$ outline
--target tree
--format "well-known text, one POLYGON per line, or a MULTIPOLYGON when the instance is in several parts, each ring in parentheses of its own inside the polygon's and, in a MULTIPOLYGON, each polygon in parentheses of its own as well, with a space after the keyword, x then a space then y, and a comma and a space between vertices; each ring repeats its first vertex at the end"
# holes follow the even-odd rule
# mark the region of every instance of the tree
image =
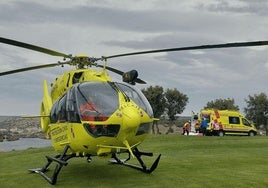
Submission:
POLYGON ((257 128, 258 127, 261 125, 266 125, 266 133, 267 131, 267 121, 266 123, 267 118, 265 115, 265 114, 267 111, 268 103, 268 99, 266 94, 262 92, 263 93, 258 94, 254 94, 254 96, 248 95, 248 99, 245 99, 246 104, 247 102, 247 107, 244 108, 244 111, 247 118, 253 121, 257 128))
MULTIPOLYGON (((151 105, 154 112, 154 116, 158 118, 165 112, 167 112, 170 121, 174 121, 175 119, 175 115, 178 114, 182 113, 185 108, 185 107, 188 102, 188 98, 185 94, 181 93, 176 89, 169 89, 168 88, 166 92, 164 92, 162 87, 160 86, 156 86, 154 87, 150 86, 150 87, 146 89, 142 89, 142 91, 147 98, 151 105)), ((158 134, 159 132, 157 122, 153 122, 156 124, 157 132, 158 134)), ((154 126, 153 128, 153 133, 154 131, 154 126)))
POLYGON ((227 110, 237 110, 237 111, 239 110, 239 106, 235 105, 235 103, 234 99, 226 98, 228 99, 217 99, 213 101, 208 102, 207 105, 203 108, 206 109, 210 109, 227 110))
POLYGON ((156 87, 150 86, 149 88, 141 90, 146 97, 149 102, 150 103, 154 113, 154 116, 158 118, 162 115, 165 109, 165 104, 166 102, 163 87, 159 86, 154 86, 156 87))
POLYGON ((181 114, 185 108, 187 103, 188 103, 188 99, 187 95, 184 94, 180 92, 175 88, 176 89, 167 89, 166 94, 165 92, 166 101, 167 99, 166 104, 167 113, 169 117, 170 122, 175 120, 175 115, 177 114, 181 114))
MULTIPOLYGON (((152 108, 154 113, 154 117, 159 118, 163 113, 165 109, 166 100, 165 97, 163 87, 159 86, 154 86, 156 87, 150 86, 149 88, 141 90, 148 100, 151 105, 152 108)), ((154 125, 156 125, 157 133, 159 133, 159 130, 157 121, 154 121, 153 127, 152 129, 155 134, 154 125)))

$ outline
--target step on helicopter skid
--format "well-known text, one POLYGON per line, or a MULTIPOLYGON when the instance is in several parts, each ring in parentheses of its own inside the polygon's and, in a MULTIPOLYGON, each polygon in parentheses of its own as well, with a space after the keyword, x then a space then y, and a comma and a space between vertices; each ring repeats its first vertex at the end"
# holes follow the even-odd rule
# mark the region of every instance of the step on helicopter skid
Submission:
POLYGON ((113 58, 145 54, 178 51, 207 49, 220 48, 226 48, 268 45, 268 41, 259 41, 230 43, 184 47, 162 49, 125 53, 97 58, 84 55, 73 56, 38 46, 6 38, 0 37, 0 43, 2 43, 55 56, 63 57, 63 60, 56 63, 45 64, 2 72, 0 74, 2 76, 33 70, 65 65, 70 65, 76 67, 74 70, 68 71, 57 77, 51 86, 51 91, 49 91, 46 80, 43 84, 44 94, 40 110, 41 126, 42 130, 47 137, 51 139, 52 145, 59 154, 53 157, 46 155, 47 163, 41 168, 33 169, 29 169, 30 172, 37 173, 41 175, 52 185, 56 184, 58 175, 62 168, 68 164, 68 160, 75 157, 86 157, 89 163, 94 156, 104 156, 112 158, 111 163, 127 166, 149 174, 153 172, 157 167, 161 157, 160 153, 149 169, 144 162, 141 156, 148 156, 152 157, 154 153, 141 151, 137 148, 144 140, 151 130, 153 121, 155 120, 151 106, 142 92, 133 86, 137 83, 142 84, 147 83, 138 77, 138 72, 134 70, 126 72, 107 66, 107 60, 113 58), (122 76, 123 83, 113 82, 106 70, 114 72, 122 76), (53 162, 57 163, 50 178, 46 173, 53 162), (128 159, 119 159, 117 155, 121 153, 128 153, 128 159), (131 158, 136 158, 140 165, 135 165, 128 163, 131 158), (97 61, 104 62, 103 64, 98 64, 97 61))

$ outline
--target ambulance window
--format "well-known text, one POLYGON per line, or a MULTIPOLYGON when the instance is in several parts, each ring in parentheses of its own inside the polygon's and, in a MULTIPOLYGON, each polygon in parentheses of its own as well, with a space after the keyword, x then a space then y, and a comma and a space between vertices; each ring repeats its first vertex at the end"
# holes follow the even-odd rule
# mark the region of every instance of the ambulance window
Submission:
POLYGON ((204 117, 207 121, 207 123, 210 123, 210 115, 208 114, 203 114, 202 120, 204 117))
POLYGON ((229 123, 232 124, 240 124, 240 120, 239 117, 234 117, 230 116, 229 119, 229 123))
POLYGON ((252 125, 250 123, 247 119, 243 118, 242 118, 242 121, 243 125, 250 126, 252 125))
POLYGON ((210 123, 210 118, 211 120, 210 115, 208 115, 205 117, 208 123, 210 123))

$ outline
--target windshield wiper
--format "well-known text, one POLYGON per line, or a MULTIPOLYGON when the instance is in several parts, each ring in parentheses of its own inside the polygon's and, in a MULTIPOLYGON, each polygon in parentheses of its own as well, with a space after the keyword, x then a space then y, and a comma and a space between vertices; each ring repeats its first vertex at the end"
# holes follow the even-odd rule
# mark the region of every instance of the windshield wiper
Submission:
POLYGON ((109 84, 115 91, 120 92, 121 92, 126 102, 130 102, 130 99, 128 95, 119 87, 113 82, 108 82, 109 84))

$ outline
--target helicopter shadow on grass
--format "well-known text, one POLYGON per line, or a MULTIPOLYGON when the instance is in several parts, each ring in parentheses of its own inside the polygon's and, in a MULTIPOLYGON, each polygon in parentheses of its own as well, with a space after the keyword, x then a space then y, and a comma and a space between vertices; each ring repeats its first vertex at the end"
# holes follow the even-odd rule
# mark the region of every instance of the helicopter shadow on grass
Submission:
POLYGON ((91 184, 95 186, 98 185, 116 185, 124 183, 126 180, 131 182, 140 181, 138 180, 147 175, 150 180, 151 175, 140 172, 130 168, 126 168, 126 167, 122 165, 112 164, 108 162, 109 158, 105 159, 93 159, 92 163, 88 163, 84 160, 76 159, 70 162, 67 167, 63 170, 61 175, 58 178, 58 185, 68 185, 72 184, 77 185, 87 185, 91 184))

